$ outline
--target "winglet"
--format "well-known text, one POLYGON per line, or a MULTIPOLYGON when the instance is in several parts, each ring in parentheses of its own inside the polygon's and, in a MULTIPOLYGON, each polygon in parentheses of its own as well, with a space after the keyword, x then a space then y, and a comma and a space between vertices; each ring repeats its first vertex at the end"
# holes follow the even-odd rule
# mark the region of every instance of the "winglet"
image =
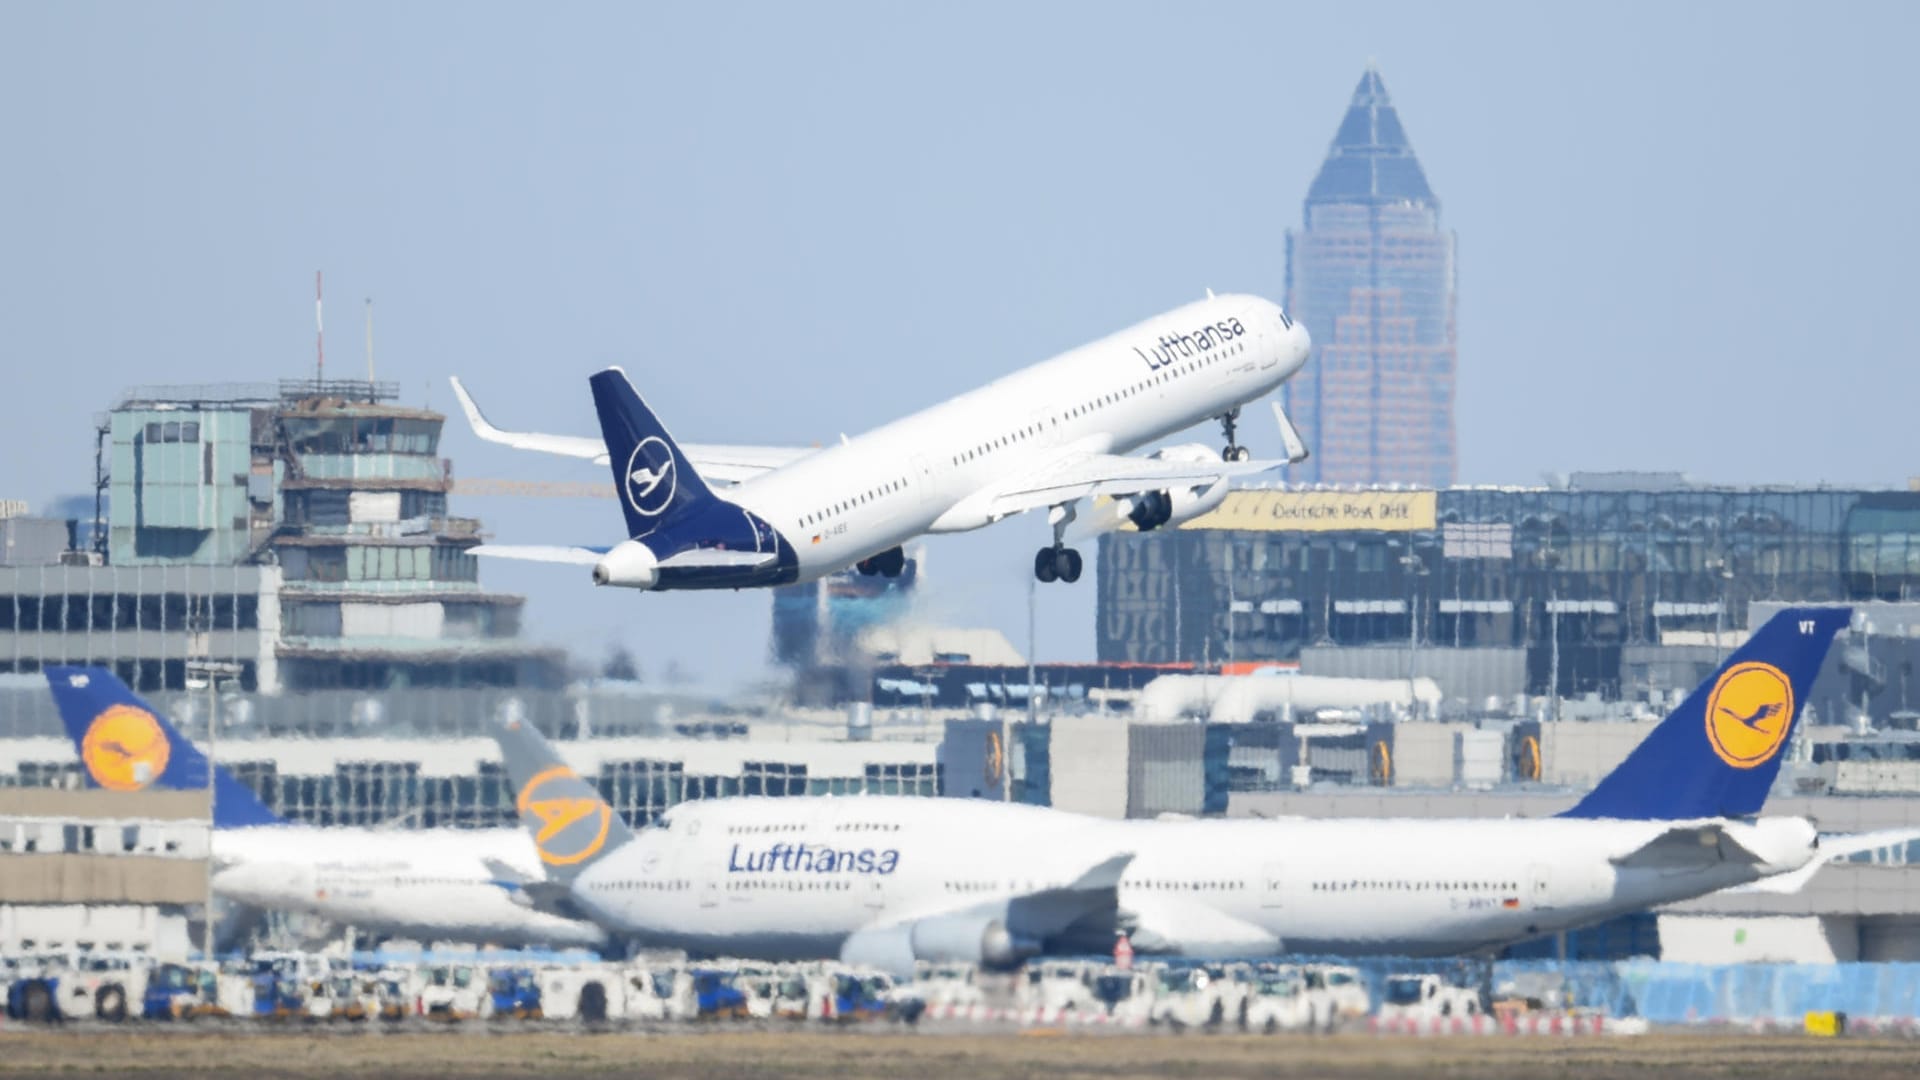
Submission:
POLYGON ((478 439, 515 448, 603 462, 608 458, 602 440, 584 437, 504 430, 496 427, 485 417, 474 399, 457 376, 450 376, 449 381, 471 430, 478 439))
POLYGON ((477 437, 487 441, 506 443, 510 442, 509 438, 499 429, 489 422, 462 383, 458 376, 450 376, 449 380, 453 391, 471 428, 477 437))

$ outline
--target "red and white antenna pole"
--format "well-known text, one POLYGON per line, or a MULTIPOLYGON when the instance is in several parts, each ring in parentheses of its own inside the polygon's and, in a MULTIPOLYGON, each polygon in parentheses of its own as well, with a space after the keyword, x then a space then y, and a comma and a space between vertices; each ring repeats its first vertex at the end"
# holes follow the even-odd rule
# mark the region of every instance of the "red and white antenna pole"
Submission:
POLYGON ((316 377, 317 381, 324 381, 324 331, 322 315, 322 272, 316 270, 316 346, 317 362, 316 377))

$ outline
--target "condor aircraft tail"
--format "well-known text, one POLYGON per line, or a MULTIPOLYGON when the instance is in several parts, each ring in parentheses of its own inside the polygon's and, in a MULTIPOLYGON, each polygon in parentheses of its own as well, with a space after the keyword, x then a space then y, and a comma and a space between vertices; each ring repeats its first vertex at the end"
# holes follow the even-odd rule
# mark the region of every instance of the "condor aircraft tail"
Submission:
MULTIPOLYGON (((48 666, 44 671, 61 717, 80 757, 89 786, 118 791, 207 789, 208 760, 167 719, 105 667, 48 666)), ((286 824, 224 768, 215 767, 214 824, 217 829, 286 824)))
POLYGON ((1786 608, 1775 615, 1700 686, 1578 804, 1562 817, 1667 820, 1750 816, 1759 812, 1778 773, 1781 760, 1810 689, 1835 635, 1850 624, 1851 609, 1842 607, 1786 608))
POLYGON ((662 525, 716 499, 685 454, 640 397, 622 369, 614 366, 590 376, 591 388, 615 484, 631 538, 644 537, 662 525))
POLYGON ((632 833, 597 790, 566 764, 529 722, 513 714, 494 720, 491 731, 500 747, 521 822, 532 835, 539 857, 550 879, 566 883, 602 857, 632 839, 632 833))

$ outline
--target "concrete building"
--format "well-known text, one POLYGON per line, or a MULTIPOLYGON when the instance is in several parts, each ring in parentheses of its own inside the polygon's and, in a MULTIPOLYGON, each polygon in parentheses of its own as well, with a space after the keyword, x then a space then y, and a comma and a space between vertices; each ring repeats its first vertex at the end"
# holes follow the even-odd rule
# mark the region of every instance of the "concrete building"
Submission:
POLYGON ((479 522, 449 515, 452 465, 437 455, 442 415, 398 405, 396 385, 353 380, 291 380, 275 385, 144 387, 127 391, 97 425, 95 521, 83 531, 95 545, 79 552, 38 543, 0 560, 0 672, 32 672, 49 663, 105 663, 142 692, 186 687, 192 660, 236 663, 239 688, 272 693, 342 687, 551 685, 559 680, 560 656, 518 640, 522 597, 483 590, 471 548, 480 541, 479 522))
POLYGON ((197 792, 112 792, 0 786, 0 953, 15 956, 66 952, 139 953, 164 958, 184 958, 189 949, 188 908, 200 909, 206 895, 208 839, 205 796, 197 792))
POLYGON ((1222 664, 1297 661, 1306 674, 1435 679, 1455 708, 1485 712, 1489 697, 1545 696, 1666 703, 1703 677, 1755 618, 1785 603, 1852 603, 1866 620, 1830 663, 1847 665, 1817 691, 1821 716, 1844 715, 1844 702, 1864 702, 1878 720, 1920 709, 1920 685, 1904 643, 1920 639, 1920 614, 1902 614, 1920 594, 1920 493, 1903 490, 1714 487, 1660 474, 1574 474, 1563 486, 1547 488, 1282 488, 1237 490, 1219 508, 1176 529, 1105 534, 1097 566, 1097 652, 1102 662, 1222 664))

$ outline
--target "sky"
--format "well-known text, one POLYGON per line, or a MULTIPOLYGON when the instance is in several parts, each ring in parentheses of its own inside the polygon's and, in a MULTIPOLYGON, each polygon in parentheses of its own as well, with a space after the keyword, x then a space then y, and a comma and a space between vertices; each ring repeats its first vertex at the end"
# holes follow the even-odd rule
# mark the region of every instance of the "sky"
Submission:
MULTIPOLYGON (((674 433, 685 440, 808 445, 855 433, 1217 289, 1283 297, 1286 235, 1361 72, 1376 62, 1460 246, 1458 437, 1462 483, 1524 483, 1576 469, 1672 469, 1719 482, 1903 484, 1920 470, 1920 319, 1913 318, 1920 203, 1914 196, 1920 5, 1891 3, 1207 4, 100 4, 0 4, 0 496, 44 505, 91 483, 91 419, 130 384, 264 381, 314 370, 313 272, 326 271, 329 373, 364 374, 364 301, 374 300, 377 376, 400 382, 405 403, 453 408, 445 377, 459 373, 499 425, 592 435, 587 374, 621 363, 674 433)), ((591 588, 577 567, 486 565, 487 586, 528 594, 528 634, 596 659, 619 643, 655 673, 672 663, 703 683, 734 686, 764 677, 769 598, 759 593, 640 595, 591 588)), ((1001 629, 1024 651, 1031 555, 1047 532, 1035 516, 928 543, 927 617, 1001 629)), ((621 528, 610 501, 470 498, 454 503, 504 543, 608 542, 621 528)), ((480 443, 455 418, 441 445, 461 477, 601 481, 605 468, 480 443)), ((1037 590, 1037 654, 1045 661, 1093 657, 1092 570, 1078 586, 1037 590)), ((1278 435, 1249 423, 1242 441, 1274 457, 1278 435)))

